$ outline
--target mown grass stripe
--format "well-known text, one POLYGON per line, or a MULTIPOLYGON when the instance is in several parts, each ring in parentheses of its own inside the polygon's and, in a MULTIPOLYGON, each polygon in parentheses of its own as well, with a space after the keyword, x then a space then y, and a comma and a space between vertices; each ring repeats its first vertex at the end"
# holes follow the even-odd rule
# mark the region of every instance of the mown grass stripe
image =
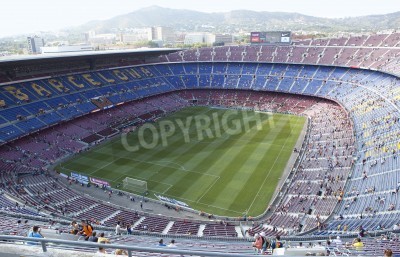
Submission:
MULTIPOLYGON (((221 169, 220 177, 225 178, 220 180, 214 189, 210 190, 202 202, 214 205, 219 204, 225 208, 232 206, 236 198, 243 188, 247 189, 246 194, 240 197, 243 198, 251 197, 253 193, 251 189, 257 187, 257 184, 250 185, 246 183, 255 171, 253 167, 255 162, 251 162, 249 166, 245 166, 248 159, 255 155, 260 155, 260 153, 256 153, 257 144, 240 144, 242 145, 237 145, 234 151, 230 151, 230 162, 226 162, 224 166, 221 169)), ((270 132, 265 134, 265 140, 272 141, 279 134, 270 132)), ((242 208, 247 205, 241 201, 238 203, 242 208)), ((242 209, 231 209, 240 212, 245 211, 242 209)), ((262 153, 270 148, 270 146, 262 150, 262 153)), ((261 161, 261 158, 256 158, 261 161)))

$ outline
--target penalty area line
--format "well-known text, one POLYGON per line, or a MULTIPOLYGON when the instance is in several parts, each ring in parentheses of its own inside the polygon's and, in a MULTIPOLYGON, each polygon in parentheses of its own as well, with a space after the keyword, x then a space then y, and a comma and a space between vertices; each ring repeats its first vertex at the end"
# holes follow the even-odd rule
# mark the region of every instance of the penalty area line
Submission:
POLYGON ((209 207, 216 208, 214 209, 219 209, 235 213, 240 214, 240 215, 244 213, 240 212, 224 208, 212 205, 210 205, 203 203, 197 203, 196 201, 180 197, 172 196, 174 195, 164 194, 166 196, 174 199, 181 200, 189 202, 195 203, 209 207))

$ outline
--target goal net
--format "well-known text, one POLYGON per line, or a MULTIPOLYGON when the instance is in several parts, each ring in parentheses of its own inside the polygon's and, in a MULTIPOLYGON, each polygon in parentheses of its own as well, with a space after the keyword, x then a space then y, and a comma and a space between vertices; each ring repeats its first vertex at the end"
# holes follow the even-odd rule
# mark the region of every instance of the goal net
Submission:
POLYGON ((123 188, 128 190, 136 192, 143 193, 147 192, 147 182, 142 180, 134 179, 135 178, 126 177, 123 181, 123 188))

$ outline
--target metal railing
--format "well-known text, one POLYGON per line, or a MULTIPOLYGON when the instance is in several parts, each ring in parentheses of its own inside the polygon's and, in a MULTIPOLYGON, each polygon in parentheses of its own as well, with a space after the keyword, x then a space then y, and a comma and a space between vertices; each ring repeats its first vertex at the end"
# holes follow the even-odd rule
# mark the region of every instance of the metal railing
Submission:
POLYGON ((88 242, 72 241, 55 239, 39 238, 35 238, 18 236, 0 235, 0 241, 17 242, 21 242, 28 243, 37 242, 38 246, 42 247, 43 252, 47 252, 48 245, 54 245, 65 246, 65 250, 70 250, 74 248, 80 248, 97 249, 100 247, 110 249, 122 249, 127 251, 129 257, 132 257, 134 252, 149 253, 172 254, 184 256, 200 256, 223 257, 254 257, 255 253, 244 254, 240 253, 218 252, 205 251, 197 250, 186 250, 177 248, 161 247, 150 247, 132 246, 116 244, 101 244, 92 242, 88 242))

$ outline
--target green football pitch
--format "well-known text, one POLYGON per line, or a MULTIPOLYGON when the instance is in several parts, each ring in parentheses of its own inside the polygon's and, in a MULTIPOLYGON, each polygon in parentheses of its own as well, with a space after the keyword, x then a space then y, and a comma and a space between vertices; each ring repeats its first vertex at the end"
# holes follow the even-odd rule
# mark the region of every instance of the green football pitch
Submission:
POLYGON ((305 123, 304 117, 285 114, 259 113, 248 111, 202 107, 188 107, 171 114, 153 123, 149 123, 126 135, 122 135, 72 158, 56 167, 58 171, 68 174, 72 171, 107 180, 114 186, 122 182, 124 178, 128 177, 147 181, 150 198, 161 195, 185 202, 192 208, 213 214, 236 217, 245 214, 255 216, 264 212, 275 191, 287 163, 305 123))

